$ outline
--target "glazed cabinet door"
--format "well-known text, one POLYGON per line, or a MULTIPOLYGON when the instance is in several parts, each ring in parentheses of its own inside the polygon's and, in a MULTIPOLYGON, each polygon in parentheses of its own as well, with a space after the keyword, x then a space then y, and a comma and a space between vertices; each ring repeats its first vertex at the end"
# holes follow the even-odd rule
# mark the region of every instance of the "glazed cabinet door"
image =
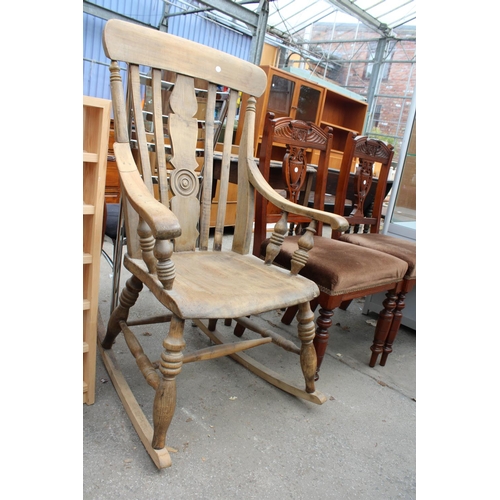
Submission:
POLYGON ((322 92, 315 87, 300 83, 296 79, 282 76, 278 74, 272 74, 268 97, 267 110, 274 113, 276 117, 282 117, 289 116, 295 119, 316 122, 320 104, 322 92))

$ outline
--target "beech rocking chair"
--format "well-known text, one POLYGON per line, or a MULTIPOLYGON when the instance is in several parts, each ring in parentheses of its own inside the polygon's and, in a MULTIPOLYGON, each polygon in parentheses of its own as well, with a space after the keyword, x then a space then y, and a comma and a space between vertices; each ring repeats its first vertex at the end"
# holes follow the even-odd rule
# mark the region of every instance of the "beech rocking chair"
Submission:
MULTIPOLYGON (((229 355, 258 375, 283 390, 320 405, 327 399, 315 387, 316 355, 313 344, 315 329, 310 303, 319 294, 318 285, 298 274, 307 259, 315 226, 319 221, 337 229, 348 228, 343 217, 292 203, 276 193, 261 175, 252 153, 256 97, 262 94, 266 86, 266 75, 258 66, 195 42, 119 20, 111 20, 104 26, 103 49, 110 60, 111 86, 115 125, 114 151, 121 182, 127 244, 124 266, 131 274, 110 317, 105 335, 101 336, 101 350, 107 370, 118 370, 112 362, 112 345, 121 331, 145 379, 156 390, 152 427, 128 389, 116 389, 146 449, 159 468, 171 466, 171 460, 166 445, 166 435, 176 406, 176 379, 185 363, 229 355), (310 216, 310 229, 298 245, 294 254, 292 272, 266 264, 250 253, 254 211, 255 190, 283 211, 310 216), (167 310, 164 318, 144 319, 143 323, 167 321, 170 325, 161 349, 159 363, 149 360, 127 322, 130 310, 135 304, 144 284, 167 310), (231 251, 222 246, 233 133, 239 92, 249 95, 238 159, 237 212, 231 251), (273 371, 257 363, 241 351, 270 342, 298 355, 303 381, 299 385, 288 382, 273 371), (255 327, 246 317, 293 306, 298 306, 298 346, 272 332, 255 327), (247 329, 253 329, 261 337, 239 342, 224 342, 217 329, 217 319, 243 320, 247 329), (187 319, 192 322, 216 344, 185 355, 184 325, 187 319), (213 184, 213 160, 220 147, 222 158, 217 215, 212 248, 209 242, 213 184), (225 133, 220 144, 215 140, 216 106, 223 93, 228 99, 225 133), (125 93, 119 61, 126 63, 128 79, 125 93), (152 106, 146 111, 142 105, 151 99, 152 106), (152 150, 156 163, 149 164, 152 150), (152 175, 158 179, 158 185, 153 186, 152 175)), ((123 377, 110 375, 116 387, 123 383, 123 377)))

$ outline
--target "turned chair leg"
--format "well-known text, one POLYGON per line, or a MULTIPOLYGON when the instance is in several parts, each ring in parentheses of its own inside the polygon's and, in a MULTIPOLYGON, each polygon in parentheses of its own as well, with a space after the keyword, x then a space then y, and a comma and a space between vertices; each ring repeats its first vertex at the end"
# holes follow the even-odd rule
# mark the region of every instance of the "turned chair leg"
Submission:
POLYGON ((397 335, 400 327, 403 315, 402 312, 405 306, 405 302, 406 292, 400 292, 398 296, 394 313, 394 317, 391 324, 387 338, 383 347, 383 350, 380 362, 380 366, 385 366, 387 359, 388 355, 393 351, 392 346, 397 335))
POLYGON ((373 344, 370 348, 372 352, 371 358, 369 364, 370 367, 374 367, 378 357, 382 352, 388 336, 394 316, 393 312, 396 306, 396 300, 397 296, 392 289, 391 291, 387 291, 386 298, 383 302, 384 309, 380 312, 374 336, 373 344))
POLYGON ((106 335, 102 342, 102 347, 105 349, 110 349, 114 341, 120 332, 121 330, 120 321, 126 321, 128 318, 130 308, 135 304, 143 287, 143 283, 135 276, 131 276, 127 281, 125 286, 122 291, 119 299, 119 303, 112 313, 108 322, 106 335))
POLYGON ((314 339, 314 346, 316 351, 317 361, 317 366, 315 380, 319 380, 319 371, 327 348, 329 337, 329 328, 331 327, 332 323, 333 310, 328 310, 320 307, 319 311, 319 315, 316 321, 316 335, 314 339))
POLYGON ((339 308, 344 311, 348 308, 352 301, 352 298, 351 300, 343 301, 340 306, 339 308))
POLYGON ((161 356, 159 369, 162 375, 160 382, 155 395, 153 410, 153 434, 152 447, 155 449, 161 449, 165 447, 166 437, 167 431, 174 414, 176 403, 176 377, 181 371, 183 360, 183 354, 182 352, 185 347, 185 343, 183 334, 185 321, 177 316, 173 315, 171 320, 169 332, 163 344, 165 350, 161 356))
POLYGON ((237 323, 235 326, 233 333, 236 336, 240 338, 241 338, 245 330, 245 327, 237 323))
POLYGON ((300 359, 301 368, 305 379, 306 387, 305 389, 307 393, 311 393, 315 392, 315 384, 314 380, 316 375, 317 365, 316 351, 313 342, 315 335, 314 313, 311 310, 309 302, 304 302, 306 303, 299 304, 297 317, 298 323, 298 336, 301 342, 300 359))

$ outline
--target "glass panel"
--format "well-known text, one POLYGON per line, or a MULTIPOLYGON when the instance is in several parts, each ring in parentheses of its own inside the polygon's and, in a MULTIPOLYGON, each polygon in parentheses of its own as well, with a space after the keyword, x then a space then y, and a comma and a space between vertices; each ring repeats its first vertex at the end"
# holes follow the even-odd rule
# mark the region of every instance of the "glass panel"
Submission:
POLYGON ((306 121, 310 121, 315 122, 321 93, 319 90, 315 89, 302 85, 300 89, 299 98, 295 118, 306 121))
POLYGON ((274 75, 272 79, 271 88, 269 93, 268 106, 268 111, 274 112, 277 117, 286 116, 290 116, 290 110, 295 84, 293 81, 274 75))
POLYGON ((392 218, 392 222, 414 227, 416 219, 416 120, 414 119, 406 156, 395 203, 392 218))

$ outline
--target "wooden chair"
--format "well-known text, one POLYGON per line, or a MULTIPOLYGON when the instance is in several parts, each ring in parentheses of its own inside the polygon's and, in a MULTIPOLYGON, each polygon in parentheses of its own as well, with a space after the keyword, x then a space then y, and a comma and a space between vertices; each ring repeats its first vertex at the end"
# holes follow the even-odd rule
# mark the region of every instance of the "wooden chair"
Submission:
POLYGON ((229 355, 281 389, 319 405, 327 399, 315 387, 314 317, 309 302, 320 293, 316 284, 297 274, 306 260, 312 232, 319 221, 337 228, 347 228, 345 218, 292 203, 275 192, 262 176, 253 157, 255 103, 266 87, 266 75, 259 67, 230 55, 172 35, 118 20, 109 20, 104 28, 103 45, 110 62, 111 86, 115 125, 114 151, 120 176, 127 242, 124 266, 132 275, 127 281, 100 341, 103 359, 125 407, 144 445, 159 468, 172 464, 166 446, 166 434, 175 410, 176 380, 184 364, 229 355), (311 216, 311 228, 295 249, 293 272, 265 264, 250 253, 254 212, 254 189, 283 211, 311 216), (128 322, 129 310, 135 305, 144 284, 167 310, 161 317, 134 320, 133 325, 165 321, 171 324, 160 349, 160 362, 151 361, 144 353, 128 322), (234 128, 239 92, 249 95, 238 159, 238 206, 231 250, 223 248, 224 215, 234 128), (121 331, 146 381, 156 390, 152 427, 131 392, 112 355, 112 345, 121 331), (299 356, 301 387, 289 382, 240 351, 271 342, 299 356), (220 179, 217 220, 210 246, 209 221, 212 202, 215 112, 219 93, 226 92, 229 101, 222 147, 222 167, 220 179), (299 345, 254 325, 245 317, 292 306, 297 304, 299 345), (226 342, 216 323, 219 318, 240 320, 263 337, 241 342, 226 342), (186 320, 195 324, 216 344, 185 355, 184 327, 186 320), (127 65, 127 99, 119 61, 127 65), (145 95, 152 98, 152 109, 144 112, 142 104, 145 95), (158 178, 158 188, 153 189, 152 174, 158 178), (155 164, 150 165, 151 151, 155 152, 155 164), (143 123, 146 118, 149 128, 147 132, 143 123))
MULTIPOLYGON (((405 261, 390 255, 335 239, 314 235, 314 245, 309 252, 309 258, 300 273, 318 284, 321 293, 313 303, 313 307, 320 306, 314 342, 317 355, 317 369, 316 380, 319 376, 319 370, 326 351, 334 309, 346 306, 353 299, 387 290, 389 299, 385 301, 383 310, 380 314, 372 347, 372 355, 369 366, 374 366, 374 358, 380 347, 388 337, 392 323, 396 306, 395 297, 401 291, 402 283, 408 267, 405 261)), ((254 253, 269 261, 273 258, 272 238, 262 239, 261 218, 256 218, 254 253)), ((285 237, 278 255, 274 259, 275 263, 290 270, 294 249, 300 237, 299 235, 285 237)), ((326 181, 327 162, 323 162, 318 165, 316 190, 315 191, 317 207, 323 207, 326 181)), ((345 189, 343 173, 349 178, 349 167, 346 160, 342 165, 339 183, 342 182, 343 193, 337 188, 336 198, 342 195, 345 201, 345 189)), ((297 307, 289 307, 281 319, 283 323, 290 324, 297 312, 297 307)), ((262 206, 256 205, 256 212, 262 211, 262 206)), ((234 330, 239 337, 242 328, 234 330)), ((336 230, 332 227, 332 235, 337 235, 336 230)), ((272 128, 268 127, 267 133, 272 134, 272 128)), ((297 140, 294 147, 301 147, 297 140)), ((274 139, 263 137, 263 141, 274 139)), ((386 188, 382 182, 380 189, 386 188)), ((303 147, 310 146, 304 142, 303 147)), ((338 208, 336 199, 334 207, 338 208)))
MULTIPOLYGON (((385 366, 388 356, 392 351, 392 346, 399 330, 405 305, 406 294, 416 286, 416 244, 411 241, 379 233, 382 223, 382 209, 386 191, 385 187, 393 155, 392 147, 381 141, 349 133, 346 144, 336 195, 334 212, 338 214, 345 214, 345 194, 349 188, 349 169, 352 162, 356 161, 355 198, 352 212, 346 217, 350 226, 348 231, 343 233, 335 230, 333 237, 345 242, 381 252, 399 258, 407 263, 408 268, 403 280, 402 287, 397 296, 393 319, 387 337, 377 339, 372 348, 373 353, 371 362, 371 366, 375 365, 377 357, 381 354, 380 365, 385 366), (381 163, 373 206, 370 210, 366 210, 366 201, 370 195, 373 180, 374 166, 376 162, 381 163)), ((394 297, 386 297, 388 301, 393 301, 394 297)))

